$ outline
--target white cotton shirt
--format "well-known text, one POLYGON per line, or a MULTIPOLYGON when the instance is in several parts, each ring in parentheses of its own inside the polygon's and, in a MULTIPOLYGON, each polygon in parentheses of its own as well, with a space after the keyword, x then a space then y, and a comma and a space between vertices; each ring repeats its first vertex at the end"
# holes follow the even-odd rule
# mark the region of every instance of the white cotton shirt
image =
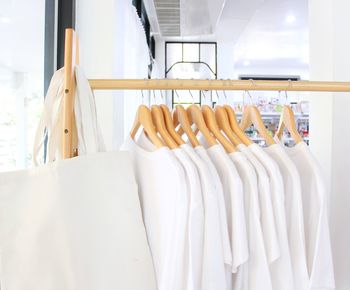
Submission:
POLYGON ((306 260, 305 243, 304 224, 303 209, 300 177, 297 169, 295 165, 283 148, 280 144, 274 144, 264 149, 269 155, 278 165, 283 178, 285 199, 285 207, 287 226, 289 246, 293 270, 295 287, 301 290, 307 290, 309 285, 309 280, 306 260))
POLYGON ((269 266, 265 250, 264 241, 260 219, 259 191, 258 190, 258 179, 254 168, 242 152, 236 152, 229 154, 229 156, 235 165, 242 181, 245 213, 245 218, 247 227, 249 251, 249 259, 241 268, 242 276, 241 283, 234 288, 234 290, 272 290, 272 286, 269 269, 269 266))
POLYGON ((232 253, 232 273, 236 273, 239 266, 243 264, 247 261, 249 256, 247 236, 244 207, 243 190, 242 182, 235 166, 230 158, 221 145, 218 144, 210 147, 208 145, 202 136, 198 137, 206 150, 218 174, 222 185, 226 209, 228 230, 230 237, 230 242, 232 253))
POLYGON ((280 248, 280 257, 270 265, 270 270, 273 287, 275 289, 294 290, 294 280, 291 261, 288 240, 286 219, 284 201, 284 186, 282 177, 277 164, 275 162, 261 147, 254 143, 247 147, 264 166, 269 177, 272 203, 279 246, 280 248))
POLYGON ((189 156, 197 168, 199 174, 201 185, 204 209, 204 232, 202 272, 201 290, 220 290, 227 289, 225 267, 225 263, 223 246, 221 228, 221 222, 219 210, 219 205, 217 197, 215 185, 212 178, 211 173, 205 162, 202 160, 191 146, 187 144, 184 144, 180 146, 189 156))
POLYGON ((142 134, 136 142, 129 136, 123 145, 121 150, 126 150, 130 152, 133 159, 134 170, 139 189, 139 194, 145 226, 154 264, 158 288, 158 290, 181 290, 186 289, 187 285, 188 271, 188 257, 186 257, 187 228, 188 206, 188 191, 185 180, 185 172, 171 150, 165 147, 151 151, 147 150, 142 147, 142 138, 147 138, 142 134))
POLYGON ((230 244, 230 239, 228 229, 226 208, 223 187, 221 183, 219 175, 216 169, 204 147, 200 145, 201 146, 194 147, 195 151, 204 162, 209 170, 211 178, 215 188, 215 194, 218 202, 220 221, 220 229, 222 238, 224 257, 225 264, 231 267, 232 265, 232 252, 230 244))
POLYGON ((310 280, 310 284, 309 289, 318 290, 324 290, 335 289, 334 275, 332 254, 328 221, 326 188, 325 179, 319 164, 312 154, 307 144, 303 142, 296 145, 292 148, 284 148, 298 169, 301 180, 303 205, 304 211, 305 238, 306 248, 307 263, 310 280))
MULTIPOLYGON (((188 259, 188 272, 187 289, 200 289, 201 282, 203 242, 204 228, 204 210, 202 196, 202 192, 199 174, 195 165, 184 149, 180 148, 171 150, 181 164, 185 172, 185 180, 188 190, 189 195, 188 198, 189 199, 187 228, 188 235, 187 236, 188 241, 186 246, 188 259)), ((142 146, 150 150, 156 150, 155 146, 143 133, 140 138, 139 143, 142 142, 142 146)))
POLYGON ((269 178, 266 171, 264 167, 261 163, 255 156, 248 148, 245 144, 238 144, 237 149, 241 151, 254 168, 257 176, 259 198, 260 210, 260 215, 262 231, 263 236, 266 255, 269 265, 275 261, 279 258, 280 254, 280 250, 277 235, 276 227, 274 217, 271 195, 271 191, 270 187, 269 178))

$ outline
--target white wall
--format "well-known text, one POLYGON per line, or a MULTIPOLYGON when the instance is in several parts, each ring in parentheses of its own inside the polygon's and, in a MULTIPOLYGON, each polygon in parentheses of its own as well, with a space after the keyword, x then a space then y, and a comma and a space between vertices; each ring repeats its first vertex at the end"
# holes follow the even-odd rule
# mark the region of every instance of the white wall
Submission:
MULTIPOLYGON (((314 94, 310 99, 311 110, 310 115, 310 128, 312 144, 312 149, 325 168, 330 182, 330 227, 332 239, 336 284, 338 290, 350 290, 350 252, 347 248, 350 244, 350 232, 348 223, 350 219, 350 157, 347 153, 350 141, 349 129, 350 119, 350 93, 333 94, 314 94)), ((316 80, 326 80, 350 81, 350 40, 349 36, 350 19, 348 15, 350 4, 349 0, 309 0, 310 22, 310 78, 316 80)))
MULTIPOLYGON (((80 63, 88 78, 146 78, 148 69, 149 57, 145 34, 130 0, 104 0, 104 2, 91 0, 77 0, 77 18, 76 29, 79 35, 80 41, 80 63)), ((109 150, 118 148, 123 141, 126 135, 130 129, 135 115, 137 106, 141 103, 141 96, 140 92, 105 91, 95 91, 98 117, 102 130, 106 145, 109 150)))

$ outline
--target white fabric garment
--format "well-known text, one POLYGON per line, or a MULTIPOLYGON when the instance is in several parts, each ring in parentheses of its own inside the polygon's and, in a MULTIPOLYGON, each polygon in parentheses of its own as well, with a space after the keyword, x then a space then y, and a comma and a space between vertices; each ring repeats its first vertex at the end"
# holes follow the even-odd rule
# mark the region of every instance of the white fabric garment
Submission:
POLYGON ((293 270, 295 286, 296 289, 307 290, 309 286, 309 280, 306 260, 305 243, 304 224, 303 209, 301 187, 300 177, 297 169, 292 160, 288 156, 280 144, 274 144, 264 149, 269 155, 278 165, 283 178, 285 198, 285 205, 287 226, 289 246, 293 270))
POLYGON ((280 254, 280 250, 278 241, 277 236, 277 232, 274 217, 272 204, 271 191, 269 182, 269 178, 266 171, 264 167, 261 163, 248 148, 248 147, 243 144, 239 144, 236 149, 240 150, 253 166, 256 172, 258 180, 259 201, 260 207, 261 221, 262 231, 264 239, 264 243, 266 254, 269 264, 273 263, 275 261, 279 258, 280 254))
POLYGON ((196 152, 199 156, 205 163, 208 168, 210 173, 211 179, 215 187, 215 194, 218 201, 219 212, 220 218, 220 229, 222 237, 223 249, 225 265, 232 266, 232 253, 230 245, 230 239, 228 229, 227 220, 227 216, 223 188, 217 171, 208 154, 203 146, 198 146, 194 148, 196 152))
MULTIPOLYGON (((187 237, 187 250, 186 254, 188 258, 188 281, 187 289, 201 289, 203 244, 204 226, 204 210, 203 205, 201 185, 197 168, 183 148, 177 148, 172 150, 172 151, 182 165, 185 172, 185 180, 188 190, 189 195, 188 200, 189 198, 187 229, 188 234, 187 237)), ((140 141, 142 140, 142 147, 152 151, 156 150, 156 148, 150 140, 143 134, 141 134, 140 141)))
MULTIPOLYGON (((51 80, 45 100, 43 113, 39 122, 35 137, 33 149, 33 160, 35 165, 44 162, 39 162, 38 158, 40 151, 43 147, 46 133, 48 138, 47 147, 47 156, 46 161, 51 162, 62 158, 61 145, 62 147, 62 116, 64 89, 64 68, 55 72, 51 80)), ((74 108, 76 127, 78 136, 78 151, 80 156, 92 153, 105 151, 105 147, 100 128, 98 123, 94 96, 87 79, 84 75, 83 71, 77 65, 75 68, 75 75, 76 87, 74 99, 75 103, 74 108)))
POLYGON ((249 256, 246 226, 243 195, 243 188, 241 179, 233 163, 223 148, 219 145, 214 145, 207 149, 207 151, 219 175, 221 183, 223 187, 226 208, 228 229, 229 230, 232 254, 232 265, 231 270, 228 274, 230 279, 232 278, 231 273, 236 273, 233 277, 233 283, 229 280, 227 281, 233 284, 236 288, 241 284, 242 276, 241 278, 242 273, 238 268, 247 261, 249 256))
POLYGON ((143 223, 135 179, 132 168, 130 155, 126 152, 110 152, 93 154, 51 163, 31 169, 0 174, 0 274, 1 290, 63 290, 131 289, 136 290, 143 289, 156 290, 155 273, 143 223))
POLYGON ((291 260, 289 248, 287 230, 284 200, 284 186, 282 177, 277 164, 274 161, 261 147, 254 143, 248 146, 249 150, 255 155, 264 166, 269 177, 270 182, 271 196, 277 234, 280 251, 280 257, 270 265, 270 270, 273 287, 274 289, 293 290, 294 289, 294 281, 291 260))
POLYGON ((304 213, 305 235, 307 262, 308 269, 310 277, 310 284, 309 289, 322 290, 335 289, 332 254, 328 221, 327 204, 327 198, 325 180, 320 166, 312 154, 307 144, 302 142, 291 148, 284 147, 286 151, 296 166, 300 175, 302 188, 302 194, 304 213))
POLYGON ((258 179, 253 166, 241 152, 234 152, 229 155, 235 165, 243 183, 245 216, 247 228, 249 247, 249 259, 240 269, 242 277, 241 281, 233 290, 272 290, 272 286, 268 263, 264 245, 264 241, 260 219, 260 207, 259 202, 258 179))
POLYGON ((130 136, 122 146, 122 150, 129 150, 132 156, 136 178, 139 188, 139 193, 144 222, 155 268, 158 290, 182 290, 186 288, 188 275, 188 260, 186 256, 187 227, 188 207, 188 193, 186 184, 184 183, 185 177, 185 172, 171 150, 165 147, 152 151, 146 150, 143 146, 147 147, 146 137, 142 133, 139 139, 136 143, 130 136))
POLYGON ((223 190, 225 201, 228 230, 230 237, 230 242, 232 253, 232 267, 231 269, 232 273, 236 273, 239 266, 246 262, 249 256, 248 249, 247 233, 246 228, 244 208, 243 187, 240 177, 233 163, 226 152, 224 150, 219 144, 209 147, 203 136, 199 135, 199 139, 205 148, 218 173, 223 190))
POLYGON ((211 173, 205 162, 200 158, 192 147, 186 143, 180 146, 189 156, 197 168, 200 177, 204 209, 204 237, 203 252, 202 277, 201 290, 218 290, 227 289, 226 281, 225 264, 221 228, 221 221, 219 212, 219 208, 216 189, 211 176, 211 173))

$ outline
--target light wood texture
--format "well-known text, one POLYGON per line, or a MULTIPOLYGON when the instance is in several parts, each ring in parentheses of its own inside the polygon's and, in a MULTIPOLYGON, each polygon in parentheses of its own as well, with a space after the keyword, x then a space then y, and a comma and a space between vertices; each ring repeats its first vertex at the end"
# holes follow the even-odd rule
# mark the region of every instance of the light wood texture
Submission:
POLYGON ((132 129, 130 133, 131 138, 135 139, 135 137, 140 127, 142 126, 148 137, 153 144, 158 148, 160 148, 164 146, 164 144, 157 134, 153 121, 151 112, 149 108, 144 105, 140 105, 137 111, 134 123, 132 129))
POLYGON ((249 126, 253 125, 257 130, 259 134, 266 142, 269 146, 274 144, 276 143, 272 136, 269 134, 262 119, 261 115, 259 111, 256 106, 251 105, 247 106, 246 106, 245 110, 244 110, 240 124, 240 126, 244 132, 249 126))
POLYGON ((285 105, 283 108, 282 114, 281 115, 278 129, 275 135, 280 139, 281 139, 285 126, 290 133, 292 138, 296 143, 297 144, 301 142, 303 142, 303 138, 300 135, 297 129, 294 113, 290 106, 285 105))
POLYGON ((188 115, 186 111, 182 105, 177 105, 174 110, 173 113, 173 123, 175 128, 179 125, 181 126, 180 127, 184 132, 188 138, 192 146, 195 147, 199 146, 200 144, 196 136, 192 130, 190 122, 188 115))
POLYGON ((159 133, 163 140, 166 145, 171 149, 173 149, 178 148, 178 144, 175 142, 170 134, 167 130, 164 119, 162 110, 159 106, 155 105, 154 104, 151 108, 152 118, 157 132, 159 133))
POLYGON ((350 82, 331 82, 309 81, 265 81, 235 80, 192 80, 170 79, 149 79, 145 80, 141 79, 89 79, 90 85, 94 90, 176 90, 223 90, 274 91, 311 91, 315 92, 319 91, 330 92, 350 92, 350 82))
POLYGON ((63 136, 62 141, 62 159, 70 158, 74 156, 73 147, 73 130, 75 126, 73 125, 74 119, 74 105, 75 83, 75 75, 74 71, 76 51, 74 29, 66 29, 65 34, 65 47, 64 66, 65 70, 64 81, 63 111, 63 119, 62 117, 63 123, 62 131, 63 136))
POLYGON ((224 108, 227 114, 230 124, 231 127, 236 136, 247 146, 253 144, 253 142, 245 133, 241 128, 237 120, 236 114, 235 113, 232 107, 228 106, 229 105, 224 105, 224 108))
POLYGON ((173 139, 178 145, 182 145, 186 143, 185 142, 181 137, 180 134, 177 133, 174 126, 170 110, 169 109, 166 105, 162 104, 161 103, 160 107, 162 111, 165 123, 167 130, 173 139))
POLYGON ((232 153, 236 151, 235 147, 221 132, 217 123, 214 111, 213 112, 212 108, 207 105, 203 105, 201 108, 205 122, 208 128, 211 132, 224 148, 227 153, 232 153))
POLYGON ((198 129, 202 134, 209 146, 213 146, 218 144, 216 140, 211 133, 206 124, 201 109, 196 105, 191 105, 187 108, 187 112, 189 117, 190 124, 193 123, 197 126, 198 129))
POLYGON ((216 106, 215 109, 215 116, 219 129, 223 131, 227 137, 231 142, 233 144, 236 146, 243 143, 239 139, 234 133, 230 125, 230 124, 226 110, 221 106, 216 106))

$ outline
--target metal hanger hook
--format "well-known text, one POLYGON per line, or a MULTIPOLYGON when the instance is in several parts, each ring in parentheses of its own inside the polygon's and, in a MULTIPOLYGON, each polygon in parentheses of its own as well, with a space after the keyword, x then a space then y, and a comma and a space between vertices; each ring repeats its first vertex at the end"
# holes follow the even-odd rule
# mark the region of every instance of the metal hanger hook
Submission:
POLYGON ((188 90, 191 96, 192 100, 192 106, 194 103, 194 97, 192 93, 191 94, 191 90, 188 90))
POLYGON ((154 103, 152 103, 156 105, 157 103, 155 92, 155 90, 153 90, 153 97, 154 103))
POLYGON ((146 104, 144 102, 145 97, 144 99, 144 96, 143 89, 141 89, 142 101, 142 105, 146 104))
POLYGON ((175 93, 177 97, 178 101, 179 104, 180 102, 180 98, 178 94, 177 90, 174 90, 175 93))
POLYGON ((161 98, 161 103, 164 103, 165 105, 165 99, 163 95, 162 90, 160 90, 161 98))

